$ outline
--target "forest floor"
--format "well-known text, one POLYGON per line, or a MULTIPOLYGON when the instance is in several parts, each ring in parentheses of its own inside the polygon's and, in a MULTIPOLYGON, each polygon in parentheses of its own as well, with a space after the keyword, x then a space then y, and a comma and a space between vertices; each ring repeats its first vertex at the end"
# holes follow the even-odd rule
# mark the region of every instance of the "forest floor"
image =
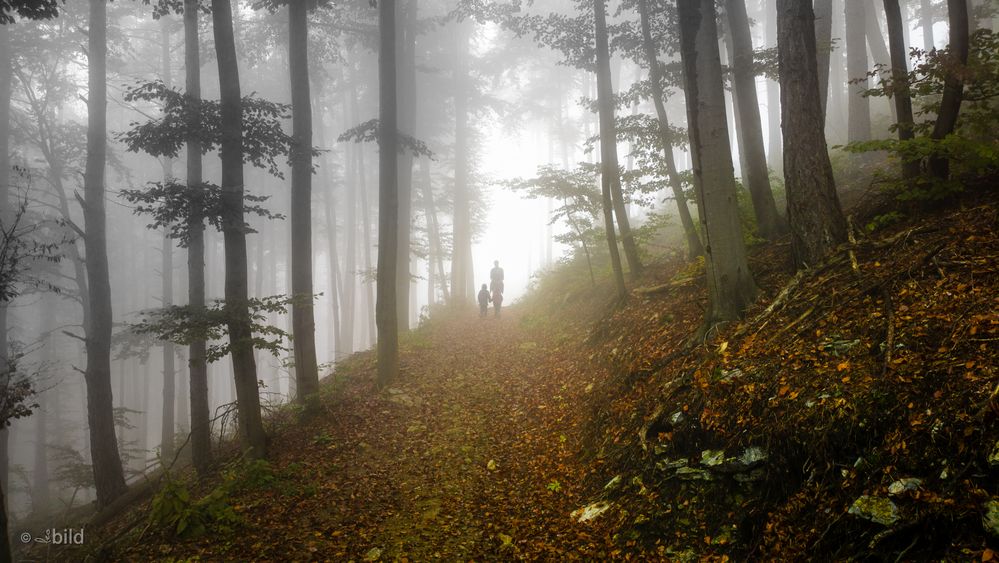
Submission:
POLYGON ((999 206, 991 195, 913 217, 869 234, 860 232, 824 263, 797 275, 790 268, 787 240, 754 246, 749 261, 762 293, 743 322, 725 325, 693 344, 706 301, 703 264, 674 257, 651 264, 633 281, 627 305, 613 304, 607 286, 590 285, 585 270, 562 270, 541 278, 529 297, 499 318, 445 311, 402 338, 400 378, 385 390, 374 390, 375 359, 371 351, 350 356, 321 384, 322 412, 303 421, 295 407, 284 407, 269 417, 270 453, 266 462, 229 461, 216 479, 174 478, 154 497, 87 535, 88 545, 62 559, 163 560, 651 560, 999 560, 999 231, 999 206), (600 515, 580 523, 583 506, 600 515))
MULTIPOLYGON (((231 525, 209 527, 201 537, 182 540, 142 523, 104 553, 115 559, 284 560, 382 560, 598 559, 614 548, 603 527, 577 524, 569 515, 586 502, 589 467, 579 456, 584 415, 581 396, 593 388, 595 373, 568 368, 577 361, 565 337, 528 326, 514 308, 507 308, 499 318, 458 313, 405 336, 401 344, 401 378, 381 393, 373 390, 373 354, 355 355, 324 381, 323 412, 304 427, 290 423, 275 430, 268 464, 234 470, 230 478, 237 482, 225 495, 236 516, 231 525)), ((146 518, 147 507, 141 507, 133 518, 146 518)))

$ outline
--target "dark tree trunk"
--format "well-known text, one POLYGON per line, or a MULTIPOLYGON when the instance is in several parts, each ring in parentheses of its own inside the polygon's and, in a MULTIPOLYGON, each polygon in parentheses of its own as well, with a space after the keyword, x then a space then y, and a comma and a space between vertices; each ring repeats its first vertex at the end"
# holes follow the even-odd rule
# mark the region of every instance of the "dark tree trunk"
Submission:
POLYGON ((869 69, 866 42, 865 21, 866 15, 865 0, 847 0, 845 4, 847 64, 848 79, 850 80, 848 107, 849 118, 848 127, 848 141, 853 142, 871 140, 870 99, 863 94, 869 87, 867 73, 869 69))
MULTIPOLYGON (((897 133, 900 141, 910 140, 914 138, 913 124, 913 113, 908 81, 907 47, 903 37, 904 24, 898 0, 883 0, 886 15, 891 55, 891 66, 893 85, 893 97, 897 119, 897 133)), ((909 179, 916 177, 919 173, 919 164, 916 160, 902 161, 902 176, 909 179)))
POLYGON ((815 266, 846 239, 846 225, 837 195, 823 129, 824 125, 818 97, 818 82, 815 53, 814 16, 810 5, 796 0, 778 0, 778 50, 783 128, 785 152, 784 160, 785 180, 788 202, 788 215, 792 237, 792 252, 795 263, 799 268, 815 266))
POLYGON ((242 446, 250 458, 263 458, 266 454, 266 437, 261 418, 260 403, 248 305, 247 270, 247 255, 243 200, 244 187, 241 100, 238 66, 233 33, 231 4, 229 0, 212 0, 213 29, 219 73, 221 101, 222 220, 225 254, 225 305, 238 411, 239 426, 242 446))
POLYGON ((745 0, 726 0, 725 4, 731 34, 733 79, 734 93, 736 100, 738 126, 741 131, 746 164, 743 174, 752 202, 760 236, 770 240, 774 239, 783 232, 782 220, 777 211, 770 182, 763 137, 753 60, 753 48, 745 0))
POLYGON ((830 62, 832 47, 832 32, 833 0, 814 0, 816 46, 820 102, 824 118, 827 105, 829 86, 830 62))
MULTIPOLYGON (((605 4, 604 0, 594 0, 597 92, 599 119, 601 158, 601 181, 605 190, 609 190, 612 200, 614 214, 620 231, 621 241, 628 264, 631 276, 636 277, 641 273, 642 267, 637 248, 630 226, 622 190, 617 155, 617 142, 614 112, 614 97, 611 77, 605 4)), ((627 293, 622 281, 618 285, 619 296, 623 299, 627 293)), ((613 229, 608 229, 608 239, 614 236, 613 229)), ((617 254, 616 245, 613 246, 612 257, 617 254)), ((614 264, 615 268, 620 268, 620 264, 614 264)), ((615 278, 619 277, 615 269, 615 278)))
POLYGON ((713 0, 677 0, 680 33, 681 57, 684 71, 689 133, 695 185, 704 233, 709 304, 701 334, 720 322, 737 320, 755 299, 758 290, 749 270, 737 206, 734 173, 725 110, 724 91, 713 0))
MULTIPOLYGON (((174 456, 175 408, 175 374, 175 346, 169 341, 165 341, 162 350, 163 372, 163 386, 161 432, 161 455, 163 463, 169 464, 174 456)), ((165 309, 173 305, 173 243, 167 230, 162 238, 161 253, 161 304, 165 309)), ((161 50, 163 77, 166 87, 172 87, 172 74, 170 54, 170 32, 167 18, 161 20, 161 31, 162 35, 161 50)), ((163 179, 164 183, 173 181, 173 160, 167 157, 163 162, 163 179)))
MULTIPOLYGON (((6 221, 9 216, 8 192, 10 185, 10 173, 11 169, 9 144, 10 136, 10 111, 12 88, 11 50, 9 32, 7 26, 3 24, 0 28, 0 218, 6 221)), ((0 428, 0 563, 12 562, 11 548, 9 538, 7 505, 4 491, 8 489, 9 478, 9 463, 8 452, 9 430, 5 426, 0 428)), ((0 305, 0 370, 6 369, 8 358, 8 303, 3 301, 0 305)))
POLYGON ((292 182, 291 227, 292 231, 291 252, 291 283, 294 300, 292 307, 294 356, 298 403, 316 407, 318 387, 318 367, 316 358, 312 253, 312 147, 313 141, 311 100, 308 61, 308 34, 307 7, 305 2, 292 2, 288 4, 289 18, 289 57, 294 145, 291 154, 292 182))
POLYGON ((126 491, 126 486, 115 434, 110 368, 112 321, 111 296, 107 247, 104 179, 105 175, 107 131, 106 116, 107 92, 106 86, 107 28, 105 0, 90 0, 88 51, 88 103, 87 155, 84 179, 84 203, 86 270, 90 294, 91 319, 86 338, 86 371, 88 418, 91 440, 91 451, 98 506, 105 507, 126 491))
POLYGON ((668 134, 669 124, 665 103, 665 95, 663 85, 663 74, 652 37, 648 0, 639 0, 638 5, 641 21, 644 54, 650 69, 650 80, 652 88, 653 100, 656 110, 660 129, 660 136, 669 184, 675 201, 687 241, 688 258, 692 259, 703 254, 703 245, 697 233, 697 228, 692 218, 677 170, 671 141, 668 134))
MULTIPOLYGON (((400 331, 406 331, 410 329, 409 318, 411 274, 410 267, 412 228, 413 171, 414 159, 412 151, 404 150, 399 156, 398 190, 399 210, 398 233, 396 302, 397 306, 397 319, 400 331)), ((396 26, 397 40, 396 49, 398 67, 397 71, 399 92, 399 131, 415 137, 416 99, 416 26, 418 10, 418 0, 407 0, 402 11, 402 17, 397 19, 396 26)))
POLYGON ((379 110, 380 120, 379 143, 379 211, 376 321, 378 333, 377 356, 377 385, 384 388, 398 376, 398 329, 396 291, 396 277, 398 244, 398 130, 395 20, 396 16, 395 1, 383 1, 379 6, 380 49, 379 54, 379 110))
MULTIPOLYGON (((206 344, 204 340, 194 340, 189 347, 189 381, 192 461, 199 475, 205 478, 211 464, 211 432, 206 353, 206 344)), ((196 311, 205 309, 205 261, 204 216, 200 200, 195 198, 192 204, 189 221, 188 268, 188 305, 196 311)), ((185 0, 184 11, 186 95, 195 100, 201 100, 200 71, 200 52, 198 28, 199 0, 185 0)), ((202 158, 201 145, 196 135, 192 134, 187 140, 186 146, 187 158, 187 184, 189 189, 202 189, 202 158)), ((199 124, 193 122, 188 124, 189 130, 194 131, 199 124)))
POLYGON ((454 304, 461 306, 469 303, 474 297, 474 288, 467 281, 473 275, 471 260, 470 163, 470 139, 468 107, 468 77, 467 58, 470 34, 469 23, 461 23, 457 32, 458 39, 456 47, 457 66, 454 72, 455 144, 455 183, 453 229, 453 248, 451 264, 451 292, 454 304))
MULTIPOLYGON (((949 40, 950 60, 939 110, 931 137, 936 140, 942 140, 955 130, 962 102, 964 85, 960 70, 967 64, 969 53, 969 15, 966 0, 948 0, 949 40)), ((937 178, 946 179, 950 174, 949 160, 944 156, 930 158, 930 170, 937 178)))

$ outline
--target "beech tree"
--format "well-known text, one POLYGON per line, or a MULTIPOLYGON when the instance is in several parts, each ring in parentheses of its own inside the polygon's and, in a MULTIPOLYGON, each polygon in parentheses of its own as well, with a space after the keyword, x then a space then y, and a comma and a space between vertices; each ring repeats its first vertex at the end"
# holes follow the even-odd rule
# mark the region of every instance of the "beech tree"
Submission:
POLYGON ((704 237, 709 304, 699 337, 719 323, 739 319, 747 307, 755 300, 758 290, 749 269, 737 205, 733 163, 726 117, 723 81, 713 0, 678 0, 677 5, 689 133, 695 185, 704 237))
POLYGON ((107 128, 106 117, 107 94, 106 73, 107 49, 107 6, 105 0, 89 0, 90 11, 88 41, 88 90, 87 103, 88 113, 86 169, 84 175, 84 204, 86 271, 89 288, 90 321, 86 336, 86 371, 88 420, 90 435, 90 444, 98 506, 105 507, 126 491, 126 487, 115 429, 110 369, 111 357, 112 310, 106 232, 105 191, 104 185, 106 161, 107 128))
POLYGON ((784 146, 785 185, 788 199, 788 216, 792 240, 792 254, 795 264, 800 268, 818 265, 838 244, 846 240, 846 225, 836 191, 824 133, 824 123, 820 101, 813 11, 809 3, 795 0, 778 0, 778 58, 781 93, 781 111, 784 146))
POLYGON ((232 347, 232 362, 238 406, 239 431, 243 446, 252 459, 266 456, 266 438, 261 417, 256 365, 252 341, 252 333, 248 307, 246 235, 243 214, 243 141, 241 101, 238 66, 233 31, 230 0, 212 0, 213 27, 219 75, 221 99, 221 145, 223 208, 222 225, 225 247, 225 300, 228 317, 228 332, 232 347))
POLYGON ((398 245, 398 134, 397 121, 395 25, 395 0, 384 0, 378 5, 380 38, 379 67, 379 206, 377 273, 376 322, 378 335, 377 350, 377 385, 383 388, 398 376, 398 327, 396 301, 396 273, 398 245))
MULTIPOLYGON (((969 35, 969 15, 966 0, 948 0, 949 44, 950 59, 936 121, 931 135, 932 139, 941 140, 953 132, 956 126, 963 98, 964 84, 962 77, 962 67, 967 64, 970 46, 969 35)), ((946 156, 939 155, 930 159, 930 170, 937 178, 944 179, 948 178, 950 173, 949 161, 946 156)))
MULTIPOLYGON (((883 4, 887 19, 891 61, 891 71, 893 88, 892 95, 895 105, 897 134, 900 141, 910 140, 914 138, 914 122, 912 104, 908 81, 908 74, 907 49, 904 40, 903 28, 904 24, 898 0, 884 0, 883 4)), ((902 176, 909 179, 916 177, 919 173, 919 161, 902 159, 902 176)))
POLYGON ((291 152, 292 177, 291 182, 292 201, 291 212, 292 243, 290 252, 292 256, 293 336, 297 401, 303 404, 314 404, 318 390, 318 371, 316 353, 313 297, 312 240, 312 113, 308 61, 308 18, 306 2, 294 1, 288 3, 289 25, 289 65, 290 69, 294 142, 291 152))

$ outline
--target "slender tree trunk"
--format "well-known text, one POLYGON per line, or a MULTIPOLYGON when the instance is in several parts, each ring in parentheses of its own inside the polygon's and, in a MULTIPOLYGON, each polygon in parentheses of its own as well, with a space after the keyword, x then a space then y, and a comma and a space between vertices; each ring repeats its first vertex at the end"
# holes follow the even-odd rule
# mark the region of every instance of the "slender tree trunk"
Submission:
POLYGON ((377 357, 377 385, 384 388, 398 376, 398 329, 396 291, 396 278, 398 243, 398 128, 395 33, 396 4, 394 0, 383 0, 379 7, 380 48, 379 55, 379 110, 380 120, 379 143, 379 222, 376 321, 378 332, 377 357))
POLYGON ((106 0, 90 0, 88 51, 88 116, 86 168, 84 176, 84 202, 86 268, 90 294, 91 322, 86 338, 86 371, 88 418, 91 440, 91 450, 98 506, 105 507, 126 491, 126 486, 115 434, 110 368, 112 320, 111 295, 107 249, 104 181, 106 161, 107 126, 106 121, 106 59, 107 55, 106 32, 106 0))
MULTIPOLYGON (((175 410, 175 351, 173 343, 165 341, 162 348, 163 380, 161 435, 160 445, 162 461, 167 464, 171 462, 174 456, 175 410)), ((163 235, 161 249, 161 305, 165 308, 173 306, 173 242, 167 229, 163 235)), ((170 54, 170 33, 168 19, 161 17, 161 62, 163 81, 168 88, 172 87, 172 74, 170 54)), ((163 161, 163 183, 173 182, 173 160, 166 157, 163 161)))
MULTIPOLYGON (((781 173, 783 164, 781 126, 779 117, 780 113, 779 101, 780 97, 779 86, 777 82, 767 79, 768 143, 768 150, 767 154, 769 167, 781 173)), ((777 38, 776 25, 776 15, 774 10, 765 8, 767 45, 775 47, 777 38)))
POLYGON ((673 152, 673 144, 669 136, 669 125, 668 116, 665 106, 665 94, 663 86, 663 73, 652 36, 648 0, 639 0, 638 4, 643 41, 643 51, 650 70, 650 79, 654 103, 658 119, 660 136, 668 180, 678 211, 687 241, 688 258, 692 259, 703 254, 704 250, 688 206, 676 165, 673 152))
MULTIPOLYGON (((414 160, 412 150, 403 150, 398 157, 398 193, 399 207, 396 293, 397 317, 400 331, 407 331, 410 327, 409 319, 411 274, 410 264, 412 229, 413 170, 414 160)), ((396 53, 398 64, 397 72, 399 92, 399 129, 401 133, 415 137, 416 107, 416 25, 418 10, 418 0, 406 0, 404 4, 400 1, 401 17, 396 20, 396 53)))
POLYGON ((932 0, 920 0, 920 22, 923 34, 923 49, 928 52, 935 48, 935 42, 933 26, 934 22, 933 13, 932 0))
MULTIPOLYGON (((969 53, 969 15, 966 0, 947 0, 948 9, 950 62, 944 84, 944 90, 931 138, 939 141, 952 133, 956 127, 962 101, 964 84, 960 70, 967 64, 969 53)), ((950 176, 950 164, 947 156, 937 156, 930 159, 930 170, 937 178, 946 179, 950 176)))
POLYGON ((792 238, 792 252, 795 263, 799 268, 815 266, 846 238, 846 226, 837 195, 823 129, 824 125, 818 100, 818 81, 815 56, 814 15, 810 6, 797 0, 778 0, 779 41, 778 46, 782 115, 785 151, 785 178, 788 201, 788 212, 792 238))
MULTIPOLYGON (((333 362, 353 350, 344 344, 352 341, 345 338, 344 321, 346 308, 343 287, 343 278, 340 272, 340 258, 338 253, 337 218, 334 194, 334 183, 330 175, 331 166, 330 159, 327 152, 320 170, 323 187, 323 210, 327 233, 327 242, 330 278, 330 315, 332 326, 332 337, 329 357, 333 362)), ((347 164, 344 186, 349 186, 352 158, 350 152, 352 147, 348 147, 345 153, 347 164)), ((326 146, 324 128, 320 127, 318 138, 318 146, 326 146)), ((354 215, 353 211, 348 206, 347 215, 354 215)))
POLYGON ((222 221, 225 252, 225 305, 230 342, 241 439, 243 448, 247 450, 250 458, 263 458, 266 454, 266 436, 262 425, 257 376, 248 306, 246 234, 243 213, 243 193, 244 189, 241 99, 237 58, 233 33, 231 4, 229 0, 212 0, 213 27, 219 73, 221 101, 222 221))
MULTIPOLYGON (((366 297, 366 325, 368 332, 368 341, 370 346, 374 346, 377 342, 375 316, 375 302, 374 287, 367 273, 371 273, 373 265, 371 255, 373 244, 371 233, 371 225, 372 213, 370 209, 363 154, 363 147, 359 146, 356 153, 357 157, 358 191, 360 195, 364 250, 364 257, 366 277, 364 282, 366 297)), ((356 280, 356 272, 352 274, 356 280)))
POLYGON ((758 290, 749 270, 736 200, 736 190, 725 108, 724 91, 713 0, 678 0, 677 7, 680 31, 681 57, 684 71, 688 118, 688 130, 693 161, 694 179, 704 232, 709 304, 700 336, 720 322, 737 320, 755 299, 758 290))
MULTIPOLYGON (((893 85, 893 97, 897 118, 897 132, 900 141, 910 140, 914 138, 913 123, 913 113, 908 81, 907 47, 903 35, 904 24, 898 0, 883 0, 886 15, 891 55, 891 66, 893 85)), ((904 178, 911 179, 919 175, 919 161, 902 159, 902 174, 904 178)))
POLYGON ((866 17, 865 0, 846 0, 845 5, 847 64, 848 79, 850 79, 848 109, 849 115, 848 138, 849 142, 866 141, 871 139, 870 99, 863 94, 869 87, 867 73, 869 69, 866 43, 865 22, 866 17))
MULTIPOLYGON (((355 329, 357 314, 358 226, 357 222, 358 210, 358 193, 364 189, 364 171, 361 167, 361 153, 363 149, 360 144, 346 148, 347 169, 349 172, 345 177, 346 200, 344 221, 345 225, 345 270, 343 283, 344 297, 342 308, 343 313, 342 336, 345 353, 352 353, 355 349, 355 329)), ((349 123, 357 123, 359 119, 357 104, 356 75, 351 77, 352 84, 349 92, 344 93, 350 98, 344 100, 344 109, 347 114, 349 123)))
POLYGON ((474 296, 473 288, 466 282, 471 274, 471 249, 470 176, 470 160, 471 156, 469 148, 470 137, 468 120, 467 61, 470 34, 469 23, 461 23, 457 32, 455 83, 454 103, 455 111, 455 184, 453 228, 453 248, 451 266, 451 291, 454 304, 463 306, 469 303, 474 296))
MULTIPOLYGON (((614 214, 620 231, 622 245, 631 276, 636 277, 641 273, 642 267, 637 248, 630 226, 621 185, 617 151, 617 142, 614 112, 614 94, 611 80, 610 61, 606 20, 606 9, 604 0, 594 0, 597 92, 601 146, 601 181, 611 193, 614 214)), ((622 280, 618 285, 619 296, 624 299, 627 293, 622 280)), ((612 257, 617 252, 615 247, 612 257)), ((615 280, 618 277, 615 269, 615 280)), ((609 230, 608 237, 613 234, 609 230)))
POLYGON ((762 237, 772 240, 779 236, 783 230, 782 220, 777 210, 771 187, 765 151, 753 59, 753 48, 748 16, 744 0, 726 0, 726 8, 731 36, 733 78, 734 96, 737 100, 737 112, 738 126, 742 133, 742 145, 745 156, 745 168, 742 173, 750 193, 759 233, 762 237))
POLYGON ((308 60, 308 34, 307 7, 305 2, 292 2, 288 4, 289 18, 289 58, 293 121, 293 135, 295 142, 291 152, 292 186, 291 224, 292 232, 291 256, 292 292, 295 299, 292 306, 293 338, 296 380, 298 392, 296 399, 301 404, 317 407, 318 373, 315 340, 314 300, 312 256, 312 209, 311 205, 312 185, 312 115, 308 60))
MULTIPOLYGON (((189 346, 189 381, 192 461, 199 475, 205 478, 211 464, 211 433, 206 344, 205 340, 194 340, 189 346)), ((188 305, 195 311, 205 310, 205 263, 204 214, 200 198, 193 198, 188 229, 189 234, 188 253, 188 305)), ((200 54, 198 22, 199 0, 184 0, 185 87, 187 97, 201 101, 200 71, 200 54)), ((186 145, 187 187, 193 192, 202 190, 202 159, 201 144, 196 135, 192 134, 187 138, 186 145)), ((192 133, 199 124, 194 122, 187 124, 192 133)))
MULTIPOLYGON (((10 118, 12 87, 11 49, 9 31, 7 25, 1 25, 0 30, 0 218, 6 222, 10 216, 8 194, 11 186, 10 137, 10 118)), ((9 489, 9 459, 8 455, 9 429, 4 425, 0 430, 0 562, 12 561, 8 530, 8 512, 4 491, 9 489)), ((0 302, 0 371, 6 371, 8 362, 8 302, 0 302)))
POLYGON ((816 46, 820 104, 824 120, 828 100, 830 65, 831 52, 833 48, 832 41, 833 0, 814 0, 816 46))

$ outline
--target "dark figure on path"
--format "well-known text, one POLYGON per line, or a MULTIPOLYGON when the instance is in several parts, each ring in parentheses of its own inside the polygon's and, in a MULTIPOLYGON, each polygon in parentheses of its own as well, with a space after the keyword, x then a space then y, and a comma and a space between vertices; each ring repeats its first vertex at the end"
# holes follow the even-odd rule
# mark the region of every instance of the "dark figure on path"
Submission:
POLYGON ((490 290, 494 292, 498 290, 502 294, 504 290, 504 271, 499 265, 499 261, 494 261, 494 267, 490 272, 490 277, 491 281, 490 286, 490 290))
MULTIPOLYGON (((500 315, 500 312, 503 299, 503 295, 501 290, 494 288, 492 294, 492 301, 494 306, 495 316, 497 319, 500 315)), ((502 282, 500 282, 500 287, 502 286, 502 282)))
POLYGON ((480 317, 484 318, 487 314, 489 303, 491 299, 490 294, 487 288, 486 284, 482 284, 481 290, 479 292, 477 297, 480 308, 480 317))

